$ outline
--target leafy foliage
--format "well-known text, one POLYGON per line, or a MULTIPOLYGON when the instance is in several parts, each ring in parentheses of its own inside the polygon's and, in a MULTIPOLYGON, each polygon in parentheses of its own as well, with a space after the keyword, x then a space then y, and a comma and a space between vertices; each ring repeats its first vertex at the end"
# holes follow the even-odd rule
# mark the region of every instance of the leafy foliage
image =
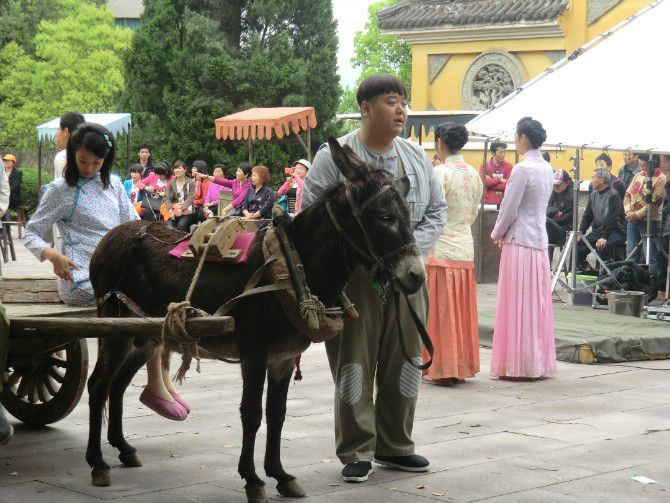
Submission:
MULTIPOLYGON (((22 205, 28 206, 28 214, 32 213, 37 206, 38 200, 38 196, 40 187, 38 183, 38 172, 37 168, 31 167, 24 167, 19 169, 22 173, 21 194, 22 205)), ((41 178, 42 185, 48 184, 52 179, 50 175, 43 172, 41 178)))
MULTIPOLYGON (((123 85, 121 56, 129 45, 131 30, 116 27, 110 12, 105 8, 98 7, 92 2, 83 2, 76 0, 52 0, 47 3, 58 13, 68 13, 64 17, 40 22, 34 39, 34 55, 31 51, 31 43, 14 41, 6 43, 0 51, 0 66, 4 69, 0 77, 0 151, 6 146, 13 149, 32 150, 35 145, 35 126, 44 121, 59 115, 66 110, 81 110, 87 112, 108 111, 113 109, 123 85)), ((42 4, 35 1, 35 6, 42 4)))
MULTIPOLYGON (((238 141, 221 142, 214 139, 214 118, 252 107, 295 106, 315 106, 319 126, 312 134, 316 141, 323 138, 337 107, 338 87, 335 57, 337 46, 330 0, 232 0, 228 2, 209 0, 146 0, 142 26, 136 32, 124 62, 126 85, 122 103, 134 114, 135 142, 149 142, 154 146, 153 159, 182 159, 189 162, 197 158, 228 165, 247 160, 245 144, 238 141)), ((264 164, 276 171, 304 154, 294 138, 281 141, 257 142, 254 147, 254 162, 264 164)))
MULTIPOLYGON (((355 54, 351 61, 353 66, 360 69, 361 73, 356 86, 366 77, 373 74, 386 73, 397 75, 411 94, 411 68, 412 64, 411 45, 395 36, 381 34, 377 14, 379 10, 397 3, 401 0, 381 0, 370 5, 368 9, 368 19, 363 30, 356 33, 354 40, 354 46, 355 54)), ((338 109, 338 113, 351 113, 359 110, 356 100, 356 89, 347 87, 342 92, 338 109)))

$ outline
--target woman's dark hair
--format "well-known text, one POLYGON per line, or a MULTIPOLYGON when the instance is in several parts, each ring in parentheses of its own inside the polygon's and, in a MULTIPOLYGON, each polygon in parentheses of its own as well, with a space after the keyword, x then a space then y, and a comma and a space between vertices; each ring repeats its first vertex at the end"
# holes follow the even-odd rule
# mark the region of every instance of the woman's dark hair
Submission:
POLYGON ((245 175, 248 179, 250 177, 252 169, 252 165, 251 164, 247 162, 243 162, 238 165, 238 169, 240 169, 245 175))
POLYGON ((207 163, 203 160, 195 160, 192 164, 193 167, 196 167, 199 174, 209 174, 209 171, 207 163))
POLYGON ((220 163, 218 163, 213 166, 212 173, 215 169, 220 168, 223 172, 225 176, 226 170, 226 169, 224 165, 220 163))
POLYGON ((495 154, 499 148, 502 148, 506 150, 508 146, 506 143, 502 142, 492 142, 489 148, 491 153, 495 154))
POLYGON ((543 144, 547 137, 546 132, 539 121, 535 120, 530 117, 524 117, 517 122, 516 135, 525 135, 528 139, 533 149, 537 149, 543 144))
POLYGON ((108 187, 110 183, 110 174, 115 156, 115 144, 113 135, 105 128, 99 124, 84 122, 77 127, 71 135, 67 146, 66 157, 66 166, 64 172, 64 176, 68 185, 72 187, 76 186, 80 176, 76 161, 76 153, 80 148, 84 148, 92 153, 99 159, 104 159, 102 166, 99 172, 104 188, 108 187))
POLYGON ((85 123, 85 117, 80 112, 72 111, 68 111, 63 114, 60 118, 60 129, 68 129, 71 135, 80 124, 85 123))
POLYGON ((143 167, 138 163, 133 163, 135 164, 131 164, 128 170, 128 173, 137 173, 142 174, 143 170, 143 167))
POLYGON ((153 171, 157 176, 161 175, 167 177, 165 178, 169 178, 169 175, 170 171, 166 163, 164 162, 159 162, 154 165, 153 171))
POLYGON ((542 156, 545 161, 549 163, 551 162, 550 154, 547 152, 542 152, 542 156))
POLYGON ((187 167, 187 166, 185 162, 181 160, 178 160, 174 162, 173 166, 173 170, 178 167, 183 167, 186 171, 187 167))
POLYGON ((595 161, 596 163, 600 160, 604 161, 605 162, 607 166, 611 168, 613 163, 611 158, 608 154, 604 153, 601 153, 600 155, 596 157, 595 161))
POLYGON ((462 125, 450 122, 444 122, 437 126, 435 130, 435 138, 440 140, 446 147, 449 153, 459 152, 468 141, 469 135, 467 129, 462 125))
POLYGON ((360 84, 357 91, 357 102, 359 106, 365 101, 369 101, 379 95, 391 93, 396 93, 406 98, 407 96, 407 91, 402 81, 393 75, 387 74, 376 74, 365 78, 360 84))

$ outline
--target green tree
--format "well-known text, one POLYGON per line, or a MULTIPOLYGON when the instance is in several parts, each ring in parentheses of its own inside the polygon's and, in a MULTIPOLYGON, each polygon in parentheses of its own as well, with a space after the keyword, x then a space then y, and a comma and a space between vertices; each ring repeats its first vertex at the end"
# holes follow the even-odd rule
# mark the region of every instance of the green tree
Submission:
MULTIPOLYGON (((363 30, 356 33, 354 40, 354 57, 350 60, 354 68, 358 68, 361 72, 355 87, 367 76, 379 73, 388 73, 397 75, 411 93, 411 68, 412 64, 411 45, 395 36, 382 35, 378 21, 377 13, 382 9, 397 3, 401 0, 382 0, 371 4, 368 8, 368 19, 363 30)), ((349 113, 358 111, 355 95, 357 89, 348 87, 342 90, 338 111, 342 113, 349 113)))
POLYGON ((0 51, 0 67, 4 68, 0 76, 0 150, 4 147, 25 150, 33 150, 35 145, 35 126, 41 122, 59 115, 65 110, 73 109, 88 112, 112 111, 123 87, 122 64, 121 55, 128 48, 131 35, 130 30, 116 27, 110 12, 91 3, 74 0, 52 0, 51 5, 68 13, 65 17, 40 23, 34 40, 35 52, 34 57, 15 41, 7 43, 0 51))
MULTIPOLYGON (((0 49, 13 40, 29 54, 34 55, 35 51, 35 39, 39 23, 43 21, 52 21, 68 15, 68 4, 63 2, 51 0, 2 0, 0 6, 0 49)), ((88 3, 101 7, 105 5, 105 0, 88 0, 88 3)))
MULTIPOLYGON (((147 0, 142 26, 136 32, 124 64, 126 87, 123 100, 125 106, 134 113, 137 141, 148 141, 155 146, 155 158, 192 160, 198 157, 210 162, 236 163, 246 157, 242 142, 221 142, 214 140, 214 118, 255 106, 288 106, 309 105, 315 107, 319 124, 316 133, 318 138, 333 117, 337 106, 338 88, 335 61, 336 46, 335 25, 329 0, 236 0, 228 2, 209 0, 147 0)), ((255 160, 271 167, 283 167, 289 159, 304 156, 294 140, 265 142, 255 149, 255 160)))

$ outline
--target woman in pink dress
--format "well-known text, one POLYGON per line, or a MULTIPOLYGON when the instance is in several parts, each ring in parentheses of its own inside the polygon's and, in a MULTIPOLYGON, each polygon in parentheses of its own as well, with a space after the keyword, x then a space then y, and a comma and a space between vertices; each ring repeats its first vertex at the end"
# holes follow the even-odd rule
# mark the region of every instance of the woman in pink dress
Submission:
POLYGON ((491 369, 491 377, 534 379, 554 375, 556 366, 550 266, 548 260, 548 239, 545 224, 546 207, 552 191, 552 168, 542 157, 540 147, 546 139, 546 132, 538 121, 525 117, 518 122, 515 137, 516 151, 525 158, 515 165, 507 184, 505 193, 491 237, 502 250, 499 274, 491 369))
MULTIPOLYGON (((477 216, 483 190, 483 184, 478 172, 465 162, 460 152, 468 140, 468 132, 464 126, 451 123, 442 123, 435 130, 436 148, 440 163, 434 167, 436 178, 442 186, 448 206, 447 222, 426 265, 430 309, 427 329, 435 349, 432 365, 422 373, 424 378, 437 384, 448 385, 473 377, 479 370, 478 319, 474 267, 474 254, 471 227, 477 216)), ((424 349, 424 361, 429 357, 424 349)))

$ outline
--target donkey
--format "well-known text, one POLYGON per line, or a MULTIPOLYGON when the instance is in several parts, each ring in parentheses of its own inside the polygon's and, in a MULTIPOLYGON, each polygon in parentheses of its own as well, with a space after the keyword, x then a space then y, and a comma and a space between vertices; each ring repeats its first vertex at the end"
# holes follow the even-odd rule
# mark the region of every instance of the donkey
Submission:
MULTIPOLYGON (((342 147, 332 136, 328 141, 334 160, 346 181, 328 190, 321 199, 286 223, 286 233, 301 257, 310 291, 328 307, 334 307, 352 270, 360 266, 383 265, 394 277, 399 289, 407 293, 415 293, 425 281, 424 268, 413 238, 407 206, 386 172, 365 163, 346 146, 342 147)), ((241 299, 231 313, 235 320, 235 331, 228 336, 203 338, 198 345, 217 358, 240 358, 243 388, 240 410, 243 429, 243 439, 238 471, 246 483, 245 488, 249 503, 267 502, 263 480, 257 475, 254 463, 255 438, 262 419, 262 398, 266 377, 268 387, 266 403, 267 439, 264 461, 265 475, 276 479, 279 493, 288 497, 303 497, 305 493, 295 478, 284 470, 280 457, 281 434, 286 412, 287 394, 295 359, 310 345, 310 340, 291 325, 274 293, 270 292, 241 299)), ((96 298, 100 299, 112 290, 120 291, 133 300, 150 316, 164 316, 169 303, 182 301, 196 269, 196 262, 176 259, 168 255, 171 244, 184 234, 161 224, 138 221, 124 224, 110 231, 99 244, 92 258, 90 270, 96 298), (146 236, 138 232, 146 225, 146 236)), ((108 399, 108 442, 120 451, 119 458, 124 465, 134 467, 142 465, 135 450, 125 439, 122 427, 123 395, 132 378, 148 359, 158 343, 148 338, 122 338, 102 339, 95 368, 88 382, 90 414, 89 436, 86 459, 92 470, 92 485, 103 486, 111 484, 109 465, 104 461, 101 450, 102 412, 108 399)), ((260 230, 252 245, 247 263, 238 265, 206 262, 191 301, 193 306, 211 313, 222 304, 240 293, 251 276, 264 262, 261 246, 264 232, 260 230)), ((102 304, 100 316, 133 316, 125 305, 115 298, 102 304)))

